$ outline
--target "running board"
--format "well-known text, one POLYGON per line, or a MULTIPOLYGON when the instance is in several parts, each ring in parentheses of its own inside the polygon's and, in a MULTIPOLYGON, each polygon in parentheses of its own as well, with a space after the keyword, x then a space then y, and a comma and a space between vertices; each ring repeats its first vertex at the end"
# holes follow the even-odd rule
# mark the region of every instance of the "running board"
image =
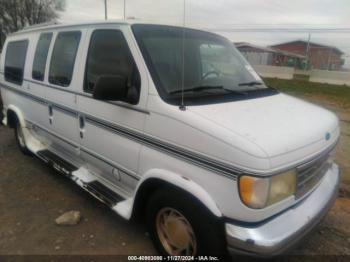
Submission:
POLYGON ((47 150, 42 150, 37 152, 38 157, 44 161, 50 166, 56 170, 60 173, 74 181, 77 184, 96 198, 107 205, 112 208, 118 203, 124 200, 124 198, 107 187, 100 182, 96 180, 96 177, 86 169, 84 167, 78 168, 56 154, 51 151, 47 150))
POLYGON ((112 208, 113 207, 119 202, 123 201, 124 199, 123 197, 111 190, 107 187, 98 181, 94 181, 92 182, 83 184, 83 188, 98 199, 107 205, 112 208))
POLYGON ((62 158, 54 153, 48 150, 42 150, 37 152, 38 157, 42 159, 44 161, 50 166, 56 170, 60 173, 70 178, 72 178, 72 173, 77 170, 78 170, 78 168, 62 158))

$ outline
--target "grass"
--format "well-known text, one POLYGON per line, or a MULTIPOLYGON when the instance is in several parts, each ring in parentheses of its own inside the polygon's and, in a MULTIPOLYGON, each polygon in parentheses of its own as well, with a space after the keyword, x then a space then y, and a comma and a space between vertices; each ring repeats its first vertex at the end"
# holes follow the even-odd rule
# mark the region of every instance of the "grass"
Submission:
POLYGON ((264 80, 267 85, 271 87, 275 88, 280 91, 286 93, 296 96, 307 97, 313 97, 322 99, 322 98, 326 99, 331 102, 335 103, 341 107, 350 107, 350 86, 340 85, 336 85, 316 83, 300 80, 285 80, 273 78, 265 78, 264 80))

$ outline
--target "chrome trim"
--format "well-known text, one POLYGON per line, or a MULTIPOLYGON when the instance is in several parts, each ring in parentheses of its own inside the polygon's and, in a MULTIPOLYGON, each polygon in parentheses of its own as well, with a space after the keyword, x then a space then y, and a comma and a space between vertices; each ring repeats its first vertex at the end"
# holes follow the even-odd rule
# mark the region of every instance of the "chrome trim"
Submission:
POLYGON ((325 157, 331 153, 334 149, 336 147, 337 143, 335 143, 335 144, 331 146, 326 150, 322 152, 318 155, 316 156, 312 159, 297 166, 297 170, 298 172, 312 165, 323 157, 325 157))
POLYGON ((331 164, 329 161, 329 157, 331 152, 335 146, 332 146, 311 160, 296 167, 297 175, 297 182, 295 195, 296 199, 301 199, 314 189, 319 183, 322 179, 326 172, 329 168, 331 164))
MULTIPOLYGON (((71 108, 67 108, 67 107, 55 104, 54 103, 53 108, 57 110, 57 111, 61 111, 63 113, 70 115, 74 117, 77 117, 78 116, 78 112, 70 109, 71 108)), ((48 105, 50 105, 49 103, 48 105)))
POLYGON ((237 253, 261 256, 268 256, 277 255, 287 250, 303 237, 314 227, 315 227, 326 214, 333 204, 338 194, 338 189, 340 177, 340 172, 338 166, 333 163, 317 188, 306 198, 284 212, 260 224, 251 226, 225 223, 228 248, 231 253, 237 253))

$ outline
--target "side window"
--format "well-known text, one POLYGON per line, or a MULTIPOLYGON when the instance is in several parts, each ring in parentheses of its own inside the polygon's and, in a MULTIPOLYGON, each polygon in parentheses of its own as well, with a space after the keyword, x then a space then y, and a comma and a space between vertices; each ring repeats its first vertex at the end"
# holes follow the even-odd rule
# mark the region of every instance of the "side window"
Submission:
POLYGON ((56 39, 54 47, 52 54, 51 59, 49 74, 49 82, 53 84, 62 86, 66 87, 69 86, 71 81, 73 72, 76 55, 78 48, 81 36, 81 32, 77 31, 72 32, 63 32, 59 33, 56 39))
POLYGON ((106 76, 122 76, 126 77, 130 93, 132 88, 136 88, 137 96, 139 96, 140 86, 140 76, 126 41, 122 33, 117 30, 109 30, 96 30, 92 35, 89 48, 86 67, 84 90, 85 92, 92 93, 98 78, 103 75, 106 76))
POLYGON ((26 56, 28 44, 28 40, 22 40, 24 41, 19 41, 9 42, 7 46, 6 52, 5 63, 5 80, 16 84, 21 85, 23 81, 23 78, 25 63, 26 56))
POLYGON ((48 52, 52 37, 53 33, 44 33, 40 35, 36 49, 34 58, 32 74, 32 78, 38 80, 42 81, 44 80, 44 76, 46 63, 48 52))

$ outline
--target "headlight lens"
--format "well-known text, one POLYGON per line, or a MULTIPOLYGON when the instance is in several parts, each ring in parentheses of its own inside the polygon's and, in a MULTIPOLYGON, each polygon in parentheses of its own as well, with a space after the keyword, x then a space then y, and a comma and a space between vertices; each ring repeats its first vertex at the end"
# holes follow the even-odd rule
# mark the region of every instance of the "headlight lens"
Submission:
POLYGON ((277 175, 265 178, 254 177, 245 175, 245 176, 240 177, 239 184, 239 189, 241 198, 244 203, 248 206, 252 208, 263 208, 267 206, 271 205, 284 199, 294 194, 296 187, 296 174, 295 169, 287 172, 277 175))

